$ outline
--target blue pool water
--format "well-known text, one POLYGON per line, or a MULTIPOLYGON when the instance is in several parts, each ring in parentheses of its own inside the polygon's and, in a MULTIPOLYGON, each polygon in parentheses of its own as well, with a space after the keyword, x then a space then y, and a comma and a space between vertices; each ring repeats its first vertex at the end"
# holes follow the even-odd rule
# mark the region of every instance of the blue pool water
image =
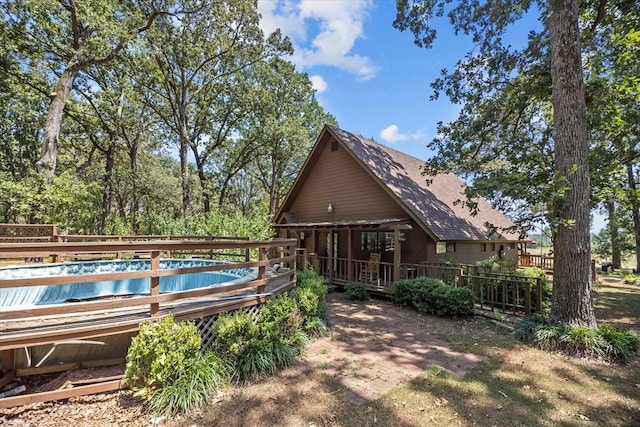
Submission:
MULTIPOLYGON (((150 278, 133 279, 44 286, 37 286, 0 289, 0 308, 5 307, 18 308, 39 305, 55 304, 104 297, 115 296, 149 294, 150 278)), ((82 262, 38 265, 32 266, 0 268, 0 280, 33 277, 46 277, 60 275, 69 275, 150 270, 150 260, 114 260, 108 261, 82 262)), ((255 268, 238 268, 213 272, 193 273, 160 277, 160 293, 169 293, 225 284, 243 283, 253 280, 258 276, 255 268)), ((160 261, 160 269, 170 269, 196 267, 224 264, 226 261, 165 259, 160 261)))

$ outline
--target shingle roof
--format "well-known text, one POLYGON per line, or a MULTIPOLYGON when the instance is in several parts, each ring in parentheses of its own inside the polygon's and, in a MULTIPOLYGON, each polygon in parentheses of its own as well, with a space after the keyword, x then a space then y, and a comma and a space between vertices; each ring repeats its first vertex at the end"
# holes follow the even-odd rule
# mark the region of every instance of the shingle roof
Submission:
POLYGON ((421 174, 424 161, 332 126, 325 127, 351 151, 355 158, 375 176, 400 202, 440 240, 518 240, 518 232, 505 232, 500 229, 515 226, 508 218, 482 198, 477 200, 478 213, 474 215, 458 200, 465 200, 464 189, 466 184, 452 173, 436 175, 428 186, 426 177, 421 174), (498 228, 498 232, 491 235, 487 223, 498 228))

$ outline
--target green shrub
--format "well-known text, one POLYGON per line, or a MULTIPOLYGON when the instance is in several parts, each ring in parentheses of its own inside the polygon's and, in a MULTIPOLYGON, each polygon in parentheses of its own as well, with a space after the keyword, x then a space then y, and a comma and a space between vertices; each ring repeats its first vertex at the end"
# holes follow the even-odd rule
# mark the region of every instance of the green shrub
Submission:
POLYGON ((217 352, 222 358, 226 360, 234 367, 238 359, 247 351, 246 348, 249 343, 257 338, 259 332, 258 328, 254 323, 253 319, 250 315, 240 311, 231 314, 229 313, 221 314, 217 319, 213 327, 213 334, 215 338, 213 345, 213 350, 217 352))
POLYGON ((403 279, 392 284, 392 291, 394 302, 399 305, 404 307, 413 305, 413 294, 416 283, 415 279, 403 279))
POLYGON ((306 270, 297 274, 297 287, 293 290, 291 294, 297 305, 303 318, 302 323, 302 327, 306 334, 314 336, 324 335, 328 330, 325 320, 326 318, 326 295, 327 291, 323 278, 319 276, 312 270, 306 270))
POLYGON ((475 297, 471 289, 462 287, 447 287, 437 309, 436 314, 446 316, 455 317, 472 315, 474 312, 474 305, 475 297))
POLYGON ((633 274, 629 274, 624 277, 623 282, 629 284, 640 285, 640 275, 633 274))
POLYGON ((200 407, 209 402, 215 390, 229 383, 230 377, 229 365, 212 350, 197 357, 189 368, 185 371, 172 383, 153 391, 148 402, 148 409, 158 415, 163 415, 170 418, 180 414, 186 414, 192 409, 200 407))
POLYGON ((286 293, 278 296, 270 298, 261 308, 257 318, 257 322, 260 336, 264 337, 268 337, 273 341, 280 341, 285 339, 296 331, 301 326, 302 318, 300 311, 294 299, 290 298, 286 293))
POLYGON ((411 305, 419 312, 424 313, 455 317, 469 315, 473 314, 474 302, 474 294, 469 288, 459 288, 446 285, 444 282, 438 279, 426 277, 419 277, 414 279, 407 279, 396 282, 392 285, 392 289, 394 300, 398 305, 405 306, 411 305))
POLYGON ((439 303, 436 302, 443 297, 437 294, 444 292, 446 285, 439 279, 423 277, 418 277, 420 278, 413 279, 415 283, 411 289, 412 305, 420 312, 425 313, 434 314, 438 311, 439 303))
POLYGON ((531 302, 537 301, 537 295, 536 278, 540 278, 541 282, 542 296, 542 308, 543 312, 548 312, 551 306, 552 284, 545 271, 538 267, 522 267, 515 270, 515 276, 523 276, 530 279, 531 289, 531 302))
POLYGON ((352 282, 345 285, 345 292, 349 299, 357 301, 365 301, 369 299, 369 295, 367 290, 365 286, 360 283, 352 282))
POLYGON ((141 323, 139 333, 133 338, 127 354, 124 381, 136 394, 144 399, 149 399, 153 391, 174 383, 179 377, 185 373, 198 357, 201 343, 201 338, 197 327, 191 322, 184 322, 176 323, 173 314, 158 321, 146 321, 141 323))
POLYGON ((606 344, 605 351, 609 358, 620 363, 627 363, 635 358, 640 347, 640 334, 634 331, 621 328, 617 328, 609 325, 603 324, 598 327, 598 332, 604 340, 606 344))

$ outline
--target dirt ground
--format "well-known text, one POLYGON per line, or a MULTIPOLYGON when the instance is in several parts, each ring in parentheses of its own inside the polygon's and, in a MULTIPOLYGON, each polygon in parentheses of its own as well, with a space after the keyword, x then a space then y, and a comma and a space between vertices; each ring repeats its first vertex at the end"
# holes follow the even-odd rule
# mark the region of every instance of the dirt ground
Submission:
MULTIPOLYGON (((452 351, 447 343, 428 333, 428 318, 408 309, 403 309, 383 300, 372 300, 366 303, 352 303, 341 293, 330 293, 327 299, 328 318, 332 331, 329 336, 314 340, 309 345, 305 357, 294 367, 285 370, 267 382, 279 381, 283 389, 294 387, 297 393, 308 395, 309 399, 302 399, 308 405, 322 404, 322 393, 340 394, 331 398, 356 404, 376 399, 401 383, 411 380, 434 364, 462 376, 480 360, 480 356, 452 351), (332 384, 326 388, 327 380, 332 384)), ((63 401, 33 404, 22 407, 0 410, 0 425, 15 426, 62 426, 74 424, 78 426, 144 426, 175 423, 157 419, 145 411, 129 391, 124 391, 73 398, 63 401)), ((213 405, 222 404, 230 399, 241 399, 243 395, 268 386, 260 383, 244 388, 232 388, 219 393, 213 405)), ((45 384, 40 384, 40 390, 63 387, 72 380, 87 374, 78 371, 51 376, 45 384)), ((286 390, 282 395, 266 401, 265 412, 286 403, 292 393, 286 390)), ((211 425, 212 419, 196 413, 193 419, 176 421, 185 425, 211 425)), ((240 425, 259 425, 279 415, 277 410, 270 416, 243 420, 240 425)), ((230 425, 228 420, 218 420, 221 425, 230 425)), ((274 389, 267 392, 275 397, 274 389)))

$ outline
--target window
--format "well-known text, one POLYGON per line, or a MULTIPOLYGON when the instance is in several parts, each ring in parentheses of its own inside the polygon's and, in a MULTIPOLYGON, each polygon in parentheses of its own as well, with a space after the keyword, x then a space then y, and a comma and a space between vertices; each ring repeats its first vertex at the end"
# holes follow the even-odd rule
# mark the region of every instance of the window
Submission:
POLYGON ((338 146, 339 148, 338 141, 332 141, 331 144, 331 152, 335 152, 338 151, 338 146))
POLYGON ((381 252, 379 251, 393 252, 395 249, 394 233, 376 232, 361 232, 361 250, 364 251, 381 252))
POLYGON ((487 243, 483 243, 482 242, 480 251, 482 252, 486 252, 487 250, 487 243))
POLYGON ((510 242, 507 244, 507 248, 510 250, 511 250, 515 249, 516 245, 515 247, 515 242, 510 242))
POLYGON ((452 242, 449 241, 445 242, 437 242, 436 245, 436 253, 440 254, 445 253, 454 253, 456 250, 455 242, 452 242))

